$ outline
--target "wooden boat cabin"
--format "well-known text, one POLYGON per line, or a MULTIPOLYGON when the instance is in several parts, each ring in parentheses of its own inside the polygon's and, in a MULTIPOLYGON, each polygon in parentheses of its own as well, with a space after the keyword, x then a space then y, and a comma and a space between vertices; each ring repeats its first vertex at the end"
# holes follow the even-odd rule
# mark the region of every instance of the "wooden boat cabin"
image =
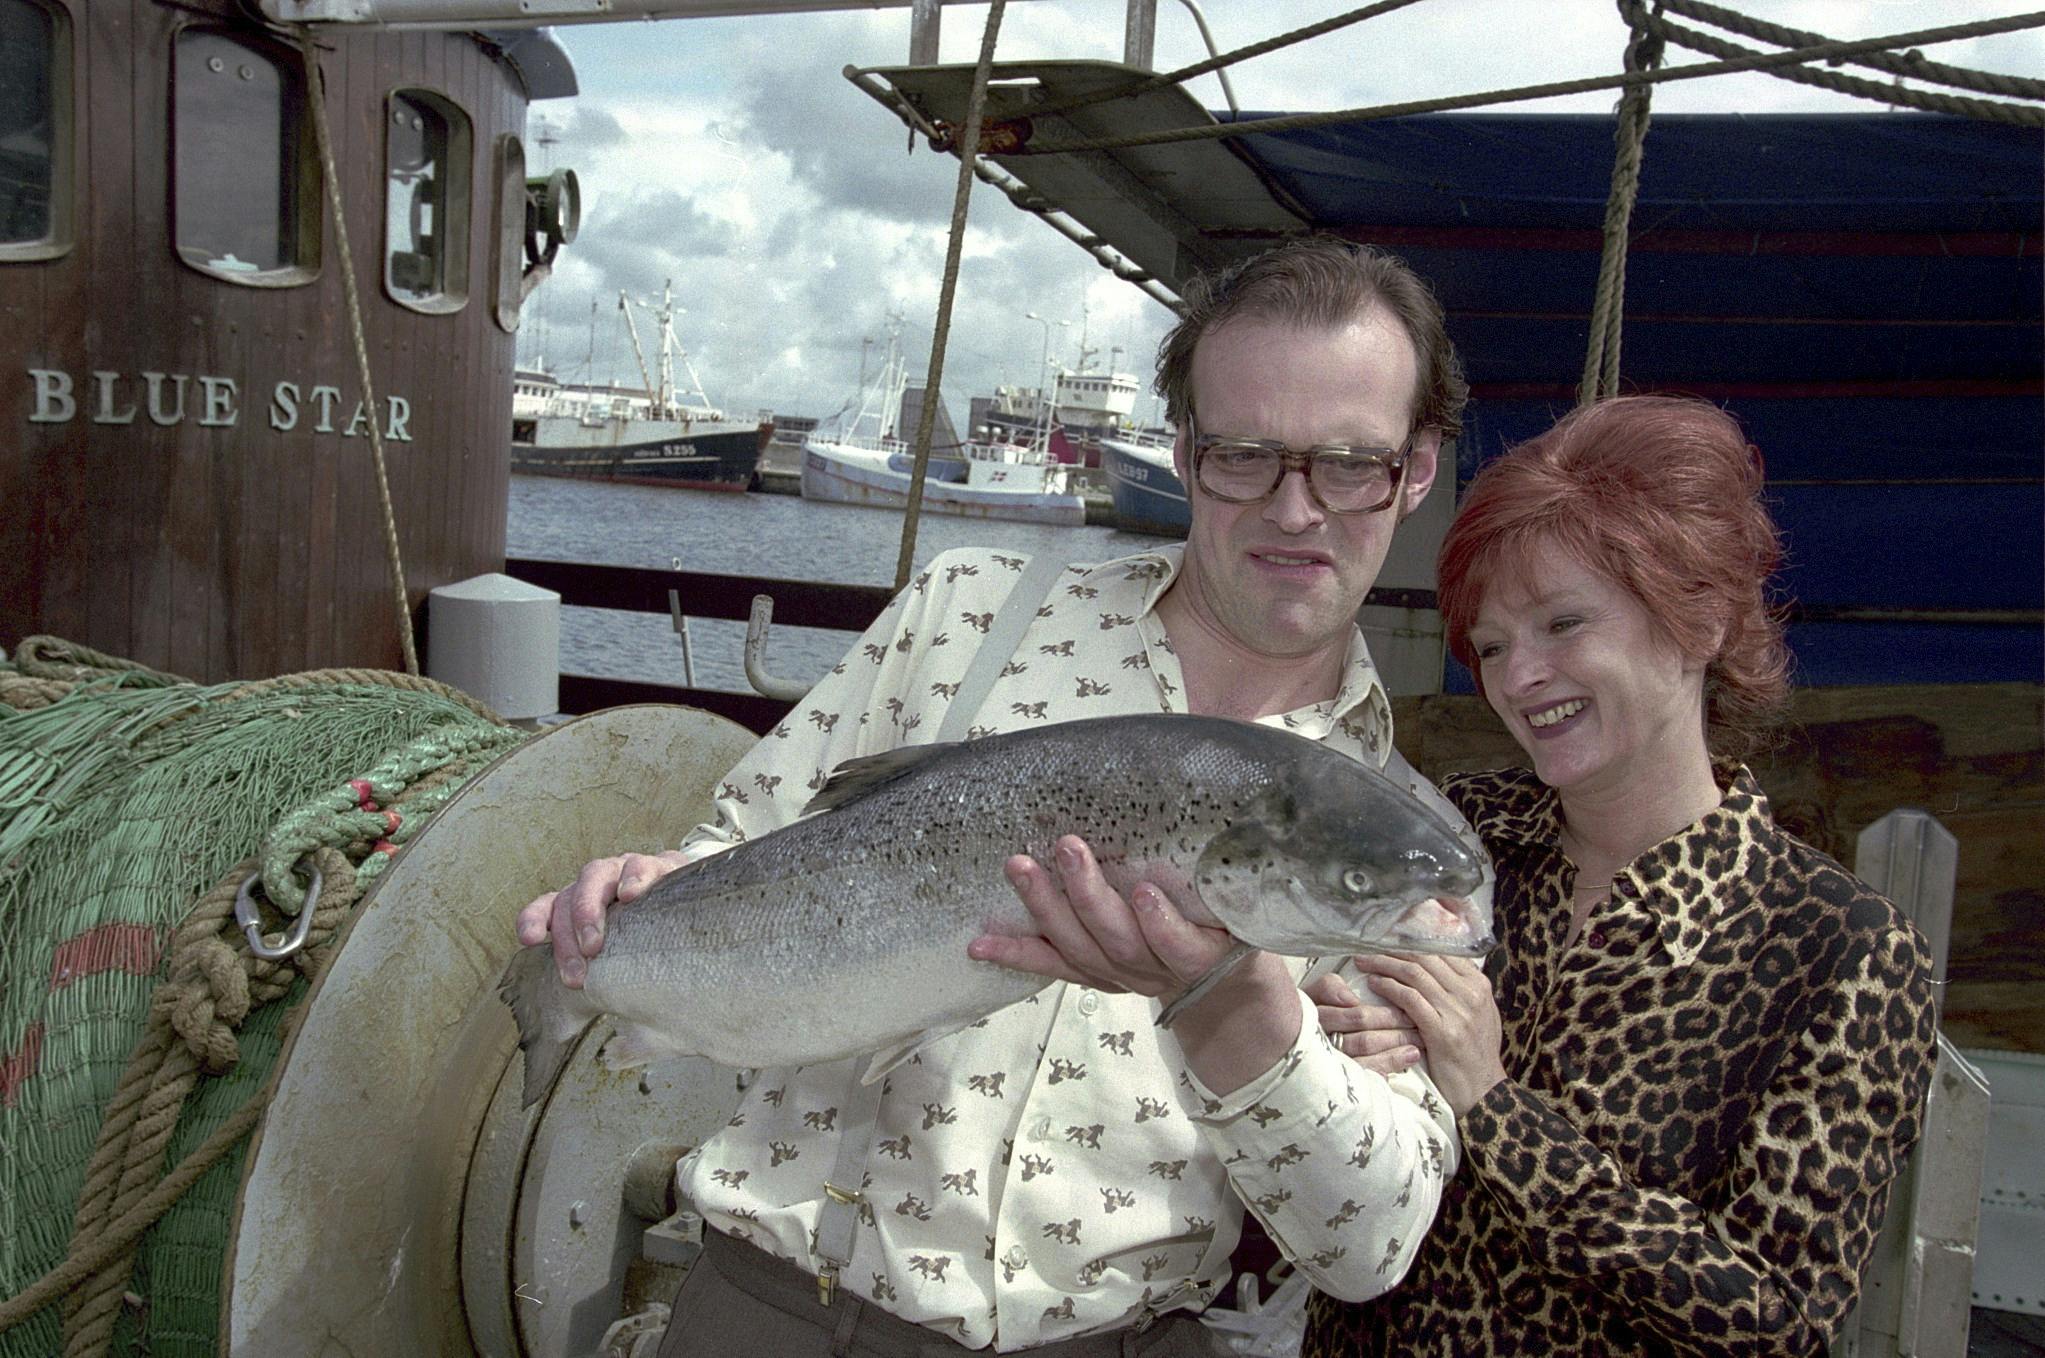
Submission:
POLYGON ((372 431, 380 447, 408 606, 418 608, 431 587, 502 567, 514 343, 522 301, 572 226, 573 205, 528 185, 523 133, 528 102, 576 92, 566 55, 542 29, 500 33, 321 27, 311 41, 232 0, 168 3, 0 0, 0 508, 0 647, 45 632, 205 682, 333 666, 399 667, 400 647, 372 431))

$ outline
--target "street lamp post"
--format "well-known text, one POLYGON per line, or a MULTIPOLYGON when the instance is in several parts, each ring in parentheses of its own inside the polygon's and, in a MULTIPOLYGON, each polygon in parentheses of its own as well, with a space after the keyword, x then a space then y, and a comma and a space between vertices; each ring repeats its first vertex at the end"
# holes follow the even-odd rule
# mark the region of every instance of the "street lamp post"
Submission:
MULTIPOLYGON (((1051 329, 1054 322, 1034 312, 1025 313, 1026 318, 1038 321, 1044 328, 1044 339, 1043 354, 1040 364, 1040 383, 1038 391, 1041 421, 1040 439, 1037 446, 1041 450, 1048 450, 1052 403, 1049 387, 1049 374, 1048 359, 1051 329)), ((1054 323, 1062 328, 1070 327, 1070 320, 1060 320, 1054 323)))

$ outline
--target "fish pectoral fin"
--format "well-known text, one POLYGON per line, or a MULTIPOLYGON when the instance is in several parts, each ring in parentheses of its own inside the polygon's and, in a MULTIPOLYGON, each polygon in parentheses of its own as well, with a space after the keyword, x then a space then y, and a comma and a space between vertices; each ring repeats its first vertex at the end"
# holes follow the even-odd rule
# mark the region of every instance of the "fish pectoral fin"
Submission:
POLYGON ((693 1054, 670 1034, 649 1026, 623 1022, 603 1046, 600 1056, 604 1068, 615 1071, 638 1068, 670 1057, 693 1054))
POLYGON ((861 1078, 863 1084, 873 1083, 932 1044, 957 1032, 966 1025, 959 1024, 947 1028, 920 1030, 874 1051, 861 1078))
POLYGON ((942 742, 900 748, 872 755, 849 759, 838 765, 802 811, 804 816, 835 809, 909 774, 928 760, 952 748, 958 742, 942 742))

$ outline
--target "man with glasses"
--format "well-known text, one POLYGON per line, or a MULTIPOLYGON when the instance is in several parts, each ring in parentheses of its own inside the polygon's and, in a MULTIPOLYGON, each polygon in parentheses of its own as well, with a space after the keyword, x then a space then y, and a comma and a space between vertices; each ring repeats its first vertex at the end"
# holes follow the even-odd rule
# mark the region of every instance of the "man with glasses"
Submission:
MULTIPOLYGON (((1049 865, 1013 858, 1006 871, 1042 933, 975 940, 971 956, 1066 981, 927 1046, 887 1076, 876 1111, 856 1116, 859 1061, 758 1074, 731 1125, 682 1162, 679 1181, 711 1229, 705 1255, 679 1295, 663 1358, 748 1352, 794 1325, 817 1352, 928 1353, 933 1341, 1047 1354, 1194 1355, 1212 1351, 1193 1319, 1226 1278, 1245 1203, 1318 1288, 1348 1300, 1370 1299, 1399 1281, 1458 1161, 1453 1119, 1421 1071, 1413 1033, 1325 1038, 1298 961, 1254 953, 1158 1030, 1159 1001, 1181 995, 1233 946, 1226 933, 1187 924, 1164 892, 1144 884, 1126 900, 1104 884, 1078 825, 1049 865)), ((810 786, 844 759, 929 740, 942 718, 971 715, 968 737, 1048 721, 1162 709, 1277 723, 1387 771, 1459 824, 1461 820, 1393 751, 1390 706, 1355 621, 1398 527, 1433 485, 1441 440, 1456 433, 1464 389, 1432 295, 1398 260, 1331 241, 1300 241, 1188 286, 1184 317, 1162 345, 1157 386, 1179 431, 1176 456, 1192 509, 1188 542, 1060 574, 1044 595, 1012 554, 971 550, 940 555, 725 783, 728 790, 810 786), (1007 603, 1026 630, 970 713, 948 714, 967 682, 971 645, 1007 603)), ((519 918, 523 942, 553 940, 564 978, 577 984, 613 901, 630 901, 673 865, 793 820, 804 798, 729 795, 679 853, 599 860, 569 889, 536 899, 519 918)))

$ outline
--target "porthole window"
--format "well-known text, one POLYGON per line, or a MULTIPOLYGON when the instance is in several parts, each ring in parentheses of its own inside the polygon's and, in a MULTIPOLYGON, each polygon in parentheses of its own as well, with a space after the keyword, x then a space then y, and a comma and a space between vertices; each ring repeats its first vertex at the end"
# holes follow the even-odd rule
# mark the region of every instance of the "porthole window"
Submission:
POLYGON ((63 254, 72 243, 73 151, 74 141, 71 20, 68 11, 44 0, 0 0, 0 260, 44 259, 63 254))
POLYGON ((472 137, 470 121, 457 106, 433 93, 411 89, 394 91, 387 101, 384 279, 387 293, 399 304, 419 311, 444 312, 460 309, 468 294, 468 238, 472 137))
POLYGON ((496 244, 494 315, 499 326, 509 333, 517 330, 524 289, 524 261, 527 194, 525 160, 522 144, 515 135, 507 134, 499 138, 495 158, 495 209, 494 236, 496 244))
POLYGON ((320 243, 320 179, 308 113, 307 80, 296 54, 261 40, 211 29, 190 28, 177 35, 173 75, 173 154, 174 238, 178 255, 190 266, 220 279, 249 286, 286 286, 309 281, 317 272, 320 243))

